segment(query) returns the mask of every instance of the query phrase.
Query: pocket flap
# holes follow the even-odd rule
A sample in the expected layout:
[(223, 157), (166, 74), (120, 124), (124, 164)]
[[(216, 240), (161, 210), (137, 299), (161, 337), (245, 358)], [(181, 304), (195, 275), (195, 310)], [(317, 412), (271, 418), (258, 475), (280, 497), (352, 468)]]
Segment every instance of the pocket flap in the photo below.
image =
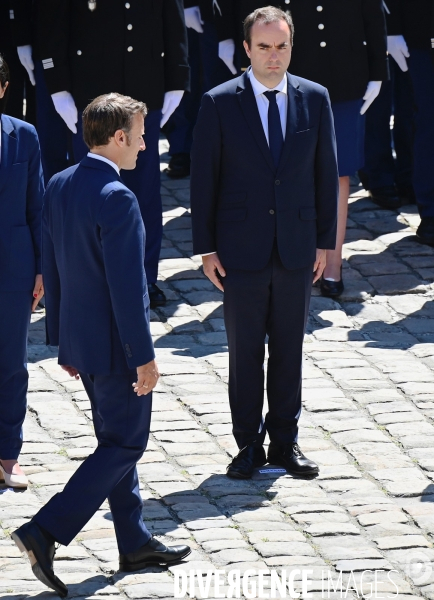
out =
[(300, 219), (303, 220), (314, 220), (317, 218), (317, 214), (316, 209), (315, 207), (301, 207), (299, 213)]
[(240, 221), (245, 220), (247, 215), (247, 208), (226, 208), (218, 210), (217, 215), (217, 222)]
[(244, 203), (247, 195), (246, 192), (238, 192), (236, 193), (223, 193), (221, 196), (221, 203), (225, 205), (231, 204), (229, 205)]

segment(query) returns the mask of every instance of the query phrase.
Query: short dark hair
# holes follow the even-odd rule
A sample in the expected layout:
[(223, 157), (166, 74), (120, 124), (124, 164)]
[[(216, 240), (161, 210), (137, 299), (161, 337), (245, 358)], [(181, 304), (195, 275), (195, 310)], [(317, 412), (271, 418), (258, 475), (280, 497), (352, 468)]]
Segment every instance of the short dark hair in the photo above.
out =
[[(8, 65), (2, 55), (0, 53), (0, 85), (4, 88), (6, 84), (10, 81), (10, 74)], [(4, 113), (6, 106), (9, 93), (9, 85), (0, 101), (0, 115)]]
[(117, 130), (123, 130), (129, 139), (133, 119), (136, 114), (142, 114), (144, 118), (147, 113), (147, 108), (145, 103), (136, 100), (130, 97), (115, 93), (109, 93), (96, 98), (83, 110), (83, 137), (86, 144), (89, 148), (107, 145)]
[(244, 39), (250, 49), (251, 42), (251, 29), (256, 22), (267, 24), (282, 20), (287, 23), (290, 31), (291, 44), (293, 43), (294, 33), (294, 26), (292, 17), (289, 11), (284, 11), (273, 6), (265, 6), (267, 7), (258, 8), (247, 16), (243, 23)]

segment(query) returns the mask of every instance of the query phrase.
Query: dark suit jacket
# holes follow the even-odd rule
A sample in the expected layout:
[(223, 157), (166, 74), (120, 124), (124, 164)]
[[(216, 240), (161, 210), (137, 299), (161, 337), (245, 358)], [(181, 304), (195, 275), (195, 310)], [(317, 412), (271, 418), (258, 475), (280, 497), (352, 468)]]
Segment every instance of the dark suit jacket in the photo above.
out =
[(32, 125), (6, 115), (1, 115), (0, 203), (0, 291), (32, 291), (36, 274), (41, 273), (41, 221), (42, 201), (44, 189), (39, 143), (36, 131)]
[(92, 374), (106, 374), (122, 372), (147, 363), (155, 357), (149, 326), (149, 303), (144, 266), (145, 231), (136, 197), (123, 183), (113, 168), (108, 164), (86, 156), (79, 164), (55, 175), (50, 181), (45, 196), (43, 216), (43, 269), (47, 314), (47, 343), (59, 346), (59, 364), (71, 365), (81, 371)]
[(204, 95), (194, 134), (191, 171), (191, 198), (194, 254), (202, 254), (217, 251), (224, 267), (252, 270), (263, 269), (269, 260), (276, 234), (280, 256), (285, 267), (292, 270), (314, 263), (317, 248), (335, 248), (338, 187), (336, 152), (332, 113), (327, 89), (311, 82), (288, 74), (288, 112), (285, 142), (278, 170), (274, 167), (249, 78), (246, 74), (221, 85)]
[(97, 0), (95, 11), (89, 10), (88, 0), (37, 0), (37, 57), (43, 61), (45, 77), (50, 94), (64, 90), (71, 91), (78, 108), (82, 109), (93, 99), (102, 94), (114, 92), (128, 95), (147, 103), (149, 110), (162, 108), (165, 91), (189, 89), (189, 73), (187, 39), (182, 0), (133, 0), (129, 3), (124, 0)]

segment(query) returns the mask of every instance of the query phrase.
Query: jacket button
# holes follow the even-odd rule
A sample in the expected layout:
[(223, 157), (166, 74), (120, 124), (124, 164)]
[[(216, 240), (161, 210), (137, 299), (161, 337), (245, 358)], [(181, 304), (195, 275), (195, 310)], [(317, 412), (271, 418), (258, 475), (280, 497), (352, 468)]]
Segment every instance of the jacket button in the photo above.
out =
[(322, 41), (320, 44), (321, 47), (326, 47), (326, 42)]
[(125, 3), (125, 8), (128, 9), (130, 8), (130, 3), (128, 2)]
[(128, 30), (132, 30), (133, 28), (132, 24), (128, 24), (127, 27)]
[(278, 180), (275, 180), (275, 185), (280, 185), (280, 180), (276, 179)]
[(82, 51), (81, 50), (77, 50), (77, 55), (81, 56), (82, 55)]
[(272, 209), (270, 209), (269, 212), (269, 214), (273, 215), (274, 213), (275, 215), (275, 211)]
[(318, 27), (318, 29), (323, 30), (324, 28), (324, 24), (319, 24)]
[(316, 9), (319, 13), (320, 12), (323, 10), (323, 7), (319, 5), (319, 6), (316, 7)]
[(132, 52), (133, 51), (133, 47), (131, 46), (130, 45), (127, 49), (128, 52)]

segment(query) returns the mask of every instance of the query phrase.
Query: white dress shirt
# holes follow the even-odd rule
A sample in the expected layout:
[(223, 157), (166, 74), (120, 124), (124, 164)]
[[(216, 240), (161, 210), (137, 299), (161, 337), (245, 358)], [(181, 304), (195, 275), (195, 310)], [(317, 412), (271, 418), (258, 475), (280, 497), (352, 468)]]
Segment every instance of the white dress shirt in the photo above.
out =
[(280, 115), (283, 137), (285, 139), (288, 105), (287, 82), (286, 72), (285, 75), (279, 84), (273, 88), (268, 88), (258, 81), (254, 75), (251, 67), (248, 71), (248, 76), (250, 80), (257, 104), (264, 132), (268, 143), (269, 143), (268, 128), (268, 113), (269, 101), (263, 92), (273, 91), (277, 90), (276, 99)]
[(119, 168), (114, 162), (107, 158), (97, 154), (90, 152), (88, 152), (87, 156), (91, 158), (99, 160), (104, 162), (108, 164), (114, 168), (118, 175), (120, 175), (120, 170)]

